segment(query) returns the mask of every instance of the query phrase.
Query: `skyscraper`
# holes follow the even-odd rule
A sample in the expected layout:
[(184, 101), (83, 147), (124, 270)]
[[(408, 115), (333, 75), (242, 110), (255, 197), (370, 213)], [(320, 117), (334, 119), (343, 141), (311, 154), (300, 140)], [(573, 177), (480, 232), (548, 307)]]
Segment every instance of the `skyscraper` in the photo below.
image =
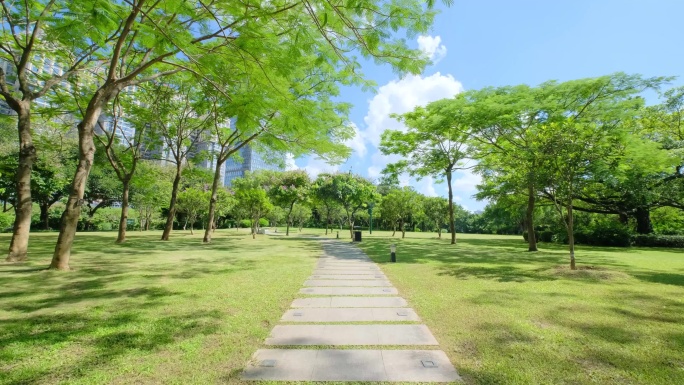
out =
[(231, 158), (226, 161), (225, 168), (224, 186), (230, 187), (233, 179), (243, 177), (246, 171), (252, 172), (258, 170), (274, 170), (281, 171), (285, 169), (280, 165), (267, 162), (262, 158), (260, 154), (253, 149), (250, 145), (246, 145), (239, 150), (240, 157), (243, 159), (241, 161), (234, 158)]

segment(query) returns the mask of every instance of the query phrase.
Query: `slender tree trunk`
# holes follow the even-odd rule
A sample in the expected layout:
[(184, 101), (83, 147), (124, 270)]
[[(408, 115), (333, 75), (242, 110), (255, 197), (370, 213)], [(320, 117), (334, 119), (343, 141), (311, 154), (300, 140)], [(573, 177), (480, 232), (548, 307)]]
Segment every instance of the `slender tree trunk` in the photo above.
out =
[(576, 270), (575, 256), (574, 241), (574, 227), (573, 208), (572, 199), (567, 207), (567, 212), (568, 216), (567, 221), (568, 226), (567, 227), (569, 248), (570, 258), (570, 266), (571, 270)]
[(130, 178), (126, 178), (123, 182), (122, 180), (123, 188), (122, 201), (120, 221), (119, 222), (118, 235), (116, 243), (123, 243), (126, 241), (127, 219), (128, 219), (129, 203)]
[(87, 181), (93, 162), (95, 150), (93, 131), (101, 112), (102, 108), (108, 101), (104, 96), (105, 91), (101, 89), (93, 98), (89, 104), (83, 119), (78, 125), (79, 139), (79, 160), (72, 183), (66, 206), (61, 218), (60, 231), (50, 267), (50, 269), (69, 270), (69, 258), (82, 208), (84, 193)]
[(537, 247), (537, 243), (534, 226), (534, 221), (535, 195), (534, 186), (531, 182), (528, 185), (528, 203), (526, 213), (526, 224), (528, 235), (528, 251), (532, 252), (534, 251), (538, 251)]
[(348, 224), (350, 228), (350, 236), (353, 241), (354, 237), (353, 228), (354, 222), (352, 218), (352, 215), (349, 215), (349, 213), (347, 210)]
[(441, 233), (442, 235), (441, 226), (438, 221), (437, 223), (436, 221), (437, 225), (438, 238), (441, 239)]
[(191, 221), (190, 224), (190, 229), (191, 235), (194, 235), (194, 230), (193, 232), (194, 228), (193, 229), (194, 225), (194, 221)]
[(455, 224), (453, 199), (452, 180), (452, 172), (450, 169), (446, 171), (447, 184), (448, 186), (449, 214), (450, 222), (451, 240), (451, 244), (456, 244), (456, 235)]
[(220, 172), (223, 162), (221, 162), (217, 159), (214, 176), (212, 184), (211, 195), (209, 204), (208, 217), (208, 225), (205, 231), (203, 239), (203, 243), (211, 243), (212, 230), (213, 224), (215, 220), (216, 202), (217, 204), (218, 195), (217, 191), (219, 187), (219, 182), (221, 178), (221, 174)]
[(177, 197), (180, 183), (181, 179), (182, 165), (182, 160), (177, 161), (176, 174), (174, 179), (171, 198), (169, 206), (169, 210), (165, 227), (161, 239), (162, 240), (168, 241), (171, 232), (173, 227), (173, 223), (175, 218)]
[(31, 180), (31, 173), (33, 164), (36, 158), (36, 149), (32, 141), (31, 130), (30, 101), (19, 101), (17, 110), (18, 116), (18, 121), (17, 125), (18, 131), (20, 151), (19, 152), (19, 162), (16, 174), (16, 186), (15, 217), (13, 228), (13, 232), (8, 253), (6, 260), (10, 262), (23, 261), (27, 259), (27, 253), (32, 213)]
[(400, 227), (402, 234), (402, 239), (406, 238), (405, 237), (405, 223), (402, 221), (400, 225)]
[(44, 231), (45, 230), (49, 230), (49, 207), (50, 207), (49, 203), (43, 202), (41, 202), (39, 206), (40, 208), (40, 221), (43, 226)]
[(290, 206), (287, 217), (286, 230), (286, 236), (289, 236), (289, 229), (292, 222), (291, 216), (295, 202), (293, 201)]
[(396, 223), (394, 223), (393, 226), (393, 230), (392, 237), (394, 237), (396, 232)]
[(638, 207), (635, 213), (635, 217), (637, 224), (636, 230), (638, 234), (648, 234), (653, 233), (653, 228), (652, 223), (650, 217), (650, 210), (645, 207)]

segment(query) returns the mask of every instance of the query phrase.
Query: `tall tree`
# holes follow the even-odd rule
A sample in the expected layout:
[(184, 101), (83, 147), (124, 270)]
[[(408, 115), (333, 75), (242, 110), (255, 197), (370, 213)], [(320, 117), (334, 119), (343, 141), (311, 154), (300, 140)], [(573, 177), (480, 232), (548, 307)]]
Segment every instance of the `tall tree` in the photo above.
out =
[(311, 186), (311, 181), (306, 171), (302, 170), (293, 170), (282, 173), (278, 179), (277, 183), (269, 190), (269, 194), (274, 204), (278, 205), (284, 208), (286, 221), (286, 235), (289, 235), (289, 230), (295, 220), (293, 216), (293, 210), (296, 204), (304, 201), (308, 197)]
[(448, 221), (449, 215), (449, 207), (448, 202), (445, 198), (439, 197), (426, 197), (423, 202), (423, 211), (428, 218), (431, 224), (433, 224), (438, 234), (438, 238), (441, 238), (443, 224)]
[(256, 237), (259, 221), (263, 216), (267, 215), (269, 211), (274, 207), (268, 198), (266, 191), (260, 186), (257, 179), (248, 175), (247, 177), (234, 179), (233, 184), (235, 195), (234, 195), (241, 212), (249, 218), (251, 224), (251, 228), (253, 239)]
[(335, 199), (345, 212), (345, 217), (350, 230), (350, 237), (353, 238), (355, 215), (359, 210), (367, 207), (368, 202), (372, 201), (377, 193), (375, 185), (363, 177), (349, 173), (336, 173), (334, 174), (326, 174), (325, 178), (330, 178), (330, 182), (319, 186), (318, 191), (319, 196), (324, 196), (328, 199)]
[[(194, 235), (194, 223), (197, 222), (198, 218), (206, 212), (206, 204), (210, 192), (195, 188), (188, 188), (178, 194), (178, 211), (185, 214), (187, 223), (190, 225), (190, 233)], [(214, 224), (210, 222), (209, 227)]]
[(469, 101), (461, 94), (453, 98), (430, 103), (425, 107), (418, 107), (413, 111), (400, 116), (392, 116), (407, 125), (407, 131), (387, 130), (382, 134), (380, 148), (383, 154), (399, 154), (403, 159), (387, 166), (383, 173), (397, 175), (404, 172), (420, 178), (428, 176), (446, 177), (449, 203), (451, 239), (451, 244), (456, 244), (456, 238), (452, 181), (453, 173), (458, 170), (467, 169), (468, 146), (471, 134)]
[(21, 261), (26, 259), (32, 211), (31, 180), (31, 172), (36, 159), (37, 149), (33, 142), (31, 121), (32, 106), (34, 101), (45, 96), (51, 89), (87, 66), (97, 45), (76, 38), (72, 31), (65, 28), (66, 2), (57, 0), (32, 0), (30, 1), (1, 1), (0, 23), (3, 27), (0, 31), (0, 94), (9, 107), (16, 113), (18, 118), (16, 123), (19, 142), (18, 161), (15, 176), (15, 221), (7, 261)]

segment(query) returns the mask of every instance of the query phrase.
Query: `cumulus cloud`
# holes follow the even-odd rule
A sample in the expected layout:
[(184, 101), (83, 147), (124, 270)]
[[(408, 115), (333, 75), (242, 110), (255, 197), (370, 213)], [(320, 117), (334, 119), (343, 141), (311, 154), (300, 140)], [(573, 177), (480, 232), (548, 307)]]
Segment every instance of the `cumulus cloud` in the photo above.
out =
[(360, 133), (366, 140), (378, 148), (381, 134), (385, 129), (405, 130), (404, 126), (389, 115), (394, 113), (399, 114), (411, 111), (417, 106), (424, 106), (432, 101), (455, 96), (463, 90), (462, 84), (450, 75), (443, 75), (438, 72), (428, 77), (410, 75), (400, 80), (394, 80), (380, 87), (377, 94), (369, 102), (369, 109), (364, 121), (367, 128)]
[(351, 123), (351, 127), (353, 128), (354, 132), (354, 137), (346, 141), (345, 140), (345, 145), (351, 148), (355, 154), (360, 157), (364, 157), (367, 151), (367, 150), (364, 138), (358, 127), (353, 123)]
[(476, 186), (481, 183), (481, 177), (469, 170), (465, 170), (456, 172), (452, 181), (452, 186), (455, 192), (472, 193), (477, 190)]
[(289, 171), (298, 169), (298, 167), (295, 163), (295, 159), (292, 153), (287, 153), (285, 159), (285, 169)]
[(413, 184), (416, 190), (426, 196), (433, 197), (438, 196), (434, 186), (434, 180), (431, 176), (422, 179)]
[(427, 36), (419, 36), (417, 40), (419, 49), (423, 52), (435, 63), (439, 61), (446, 56), (447, 49), (441, 42), (441, 36)]
[(323, 160), (318, 158), (311, 157), (306, 160), (306, 164), (298, 167), (307, 171), (309, 175), (313, 178), (317, 177), (320, 173), (327, 172), (333, 173), (339, 170), (339, 165), (331, 165), (327, 163)]

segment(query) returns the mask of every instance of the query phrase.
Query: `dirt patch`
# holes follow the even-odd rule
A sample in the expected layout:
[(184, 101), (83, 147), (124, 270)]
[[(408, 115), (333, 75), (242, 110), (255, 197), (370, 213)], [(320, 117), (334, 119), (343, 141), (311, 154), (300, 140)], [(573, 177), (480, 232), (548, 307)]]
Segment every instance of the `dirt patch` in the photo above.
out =
[(629, 277), (627, 274), (619, 271), (610, 270), (606, 268), (597, 266), (592, 266), (578, 266), (576, 270), (572, 270), (567, 266), (557, 266), (549, 270), (549, 274), (558, 277), (583, 279), (598, 280), (616, 280), (625, 279)]

